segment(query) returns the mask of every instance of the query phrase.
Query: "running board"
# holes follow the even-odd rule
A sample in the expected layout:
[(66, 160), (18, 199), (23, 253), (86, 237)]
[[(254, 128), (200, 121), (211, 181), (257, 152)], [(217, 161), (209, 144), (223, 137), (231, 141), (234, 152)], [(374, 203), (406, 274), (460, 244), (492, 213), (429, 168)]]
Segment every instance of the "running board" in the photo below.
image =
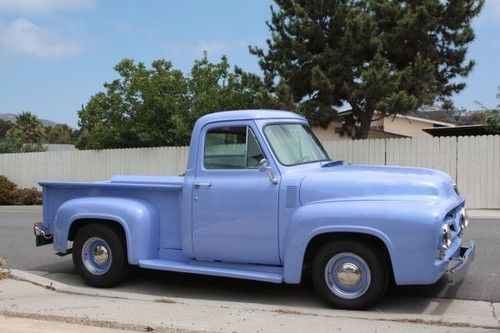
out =
[(198, 261), (194, 260), (184, 262), (182, 261), (177, 261), (157, 259), (150, 259), (148, 260), (139, 260), (139, 266), (143, 268), (159, 270), (189, 273), (216, 276), (244, 279), (276, 283), (283, 283), (283, 267), (246, 264), (238, 264), (215, 262)]

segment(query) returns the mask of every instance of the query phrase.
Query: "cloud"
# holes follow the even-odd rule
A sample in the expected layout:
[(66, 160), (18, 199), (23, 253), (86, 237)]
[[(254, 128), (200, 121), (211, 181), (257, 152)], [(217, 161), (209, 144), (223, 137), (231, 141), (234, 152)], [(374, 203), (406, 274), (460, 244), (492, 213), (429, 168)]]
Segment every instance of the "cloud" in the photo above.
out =
[(34, 55), (41, 58), (49, 58), (47, 59), (61, 58), (78, 54), (82, 49), (76, 42), (65, 39), (57, 35), (55, 31), (38, 26), (29, 20), (20, 17), (5, 28), (0, 30), (0, 46), (7, 51), (20, 54)]
[(83, 9), (91, 7), (95, 4), (95, 0), (0, 0), (0, 12), (12, 12), (28, 14), (46, 14), (61, 10), (74, 10)]

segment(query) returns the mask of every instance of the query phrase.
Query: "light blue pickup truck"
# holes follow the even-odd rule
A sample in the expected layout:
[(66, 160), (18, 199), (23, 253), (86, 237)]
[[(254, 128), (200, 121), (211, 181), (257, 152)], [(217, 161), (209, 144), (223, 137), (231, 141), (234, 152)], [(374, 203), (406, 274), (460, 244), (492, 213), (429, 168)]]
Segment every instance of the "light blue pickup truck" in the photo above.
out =
[(277, 283), (299, 284), (306, 274), (310, 274), (316, 290), (333, 308), (364, 309), (380, 301), (391, 281), (397, 285), (433, 284), (444, 276), (451, 284), (462, 280), (474, 255), (474, 242), (462, 247), (462, 234), (468, 223), (463, 199), (452, 179), (443, 172), (420, 168), (351, 165), (331, 159), (309, 128), (306, 119), (294, 113), (268, 110), (249, 110), (213, 113), (200, 118), (194, 126), (186, 173), (181, 177), (139, 176), (115, 176), (109, 181), (85, 183), (43, 182), (43, 221), (34, 225), (37, 245), (52, 244), (59, 256), (72, 253), (75, 266), (85, 283), (98, 287), (110, 287), (123, 281), (131, 265), (152, 269), (246, 279)]

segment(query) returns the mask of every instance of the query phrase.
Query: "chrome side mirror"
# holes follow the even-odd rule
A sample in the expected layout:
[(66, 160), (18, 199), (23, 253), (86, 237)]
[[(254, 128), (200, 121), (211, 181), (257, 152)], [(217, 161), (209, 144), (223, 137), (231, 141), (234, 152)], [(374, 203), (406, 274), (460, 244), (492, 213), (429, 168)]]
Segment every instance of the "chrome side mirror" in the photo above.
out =
[(269, 179), (273, 184), (277, 184), (278, 183), (278, 179), (276, 178), (274, 174), (271, 166), (269, 166), (267, 159), (262, 159), (259, 163), (259, 170), (262, 172), (266, 172)]
[(267, 168), (269, 164), (267, 160), (267, 159), (263, 158), (265, 159), (260, 160), (259, 165), (259, 169), (261, 172), (266, 171), (266, 167)]

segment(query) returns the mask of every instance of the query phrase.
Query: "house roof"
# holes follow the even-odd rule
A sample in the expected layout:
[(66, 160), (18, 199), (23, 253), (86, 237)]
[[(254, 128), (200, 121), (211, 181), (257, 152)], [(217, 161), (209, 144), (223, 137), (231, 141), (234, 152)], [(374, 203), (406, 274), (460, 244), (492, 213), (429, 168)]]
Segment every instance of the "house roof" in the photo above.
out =
[(460, 136), (470, 136), (487, 135), (492, 133), (487, 130), (484, 125), (462, 125), (464, 126), (444, 127), (440, 127), (424, 128), (423, 131), (430, 134), (435, 137)]
[[(436, 125), (448, 127), (452, 127), (456, 126), (455, 124), (444, 122), (426, 118), (414, 116), (405, 115), (401, 114), (397, 114), (395, 115), (389, 115), (386, 117), (390, 117), (394, 116), (398, 118), (406, 118), (406, 119), (418, 121)], [(339, 112), (338, 113), (338, 117), (342, 117), (351, 113), (353, 113), (351, 109), (343, 111)], [(375, 110), (375, 114), (378, 114), (377, 110), (376, 112)]]
[(398, 114), (396, 114), (396, 117), (401, 118), (407, 118), (407, 119), (419, 121), (442, 126), (445, 127), (454, 127), (457, 125), (450, 123), (444, 122), (431, 119), (413, 116), (404, 115)]

